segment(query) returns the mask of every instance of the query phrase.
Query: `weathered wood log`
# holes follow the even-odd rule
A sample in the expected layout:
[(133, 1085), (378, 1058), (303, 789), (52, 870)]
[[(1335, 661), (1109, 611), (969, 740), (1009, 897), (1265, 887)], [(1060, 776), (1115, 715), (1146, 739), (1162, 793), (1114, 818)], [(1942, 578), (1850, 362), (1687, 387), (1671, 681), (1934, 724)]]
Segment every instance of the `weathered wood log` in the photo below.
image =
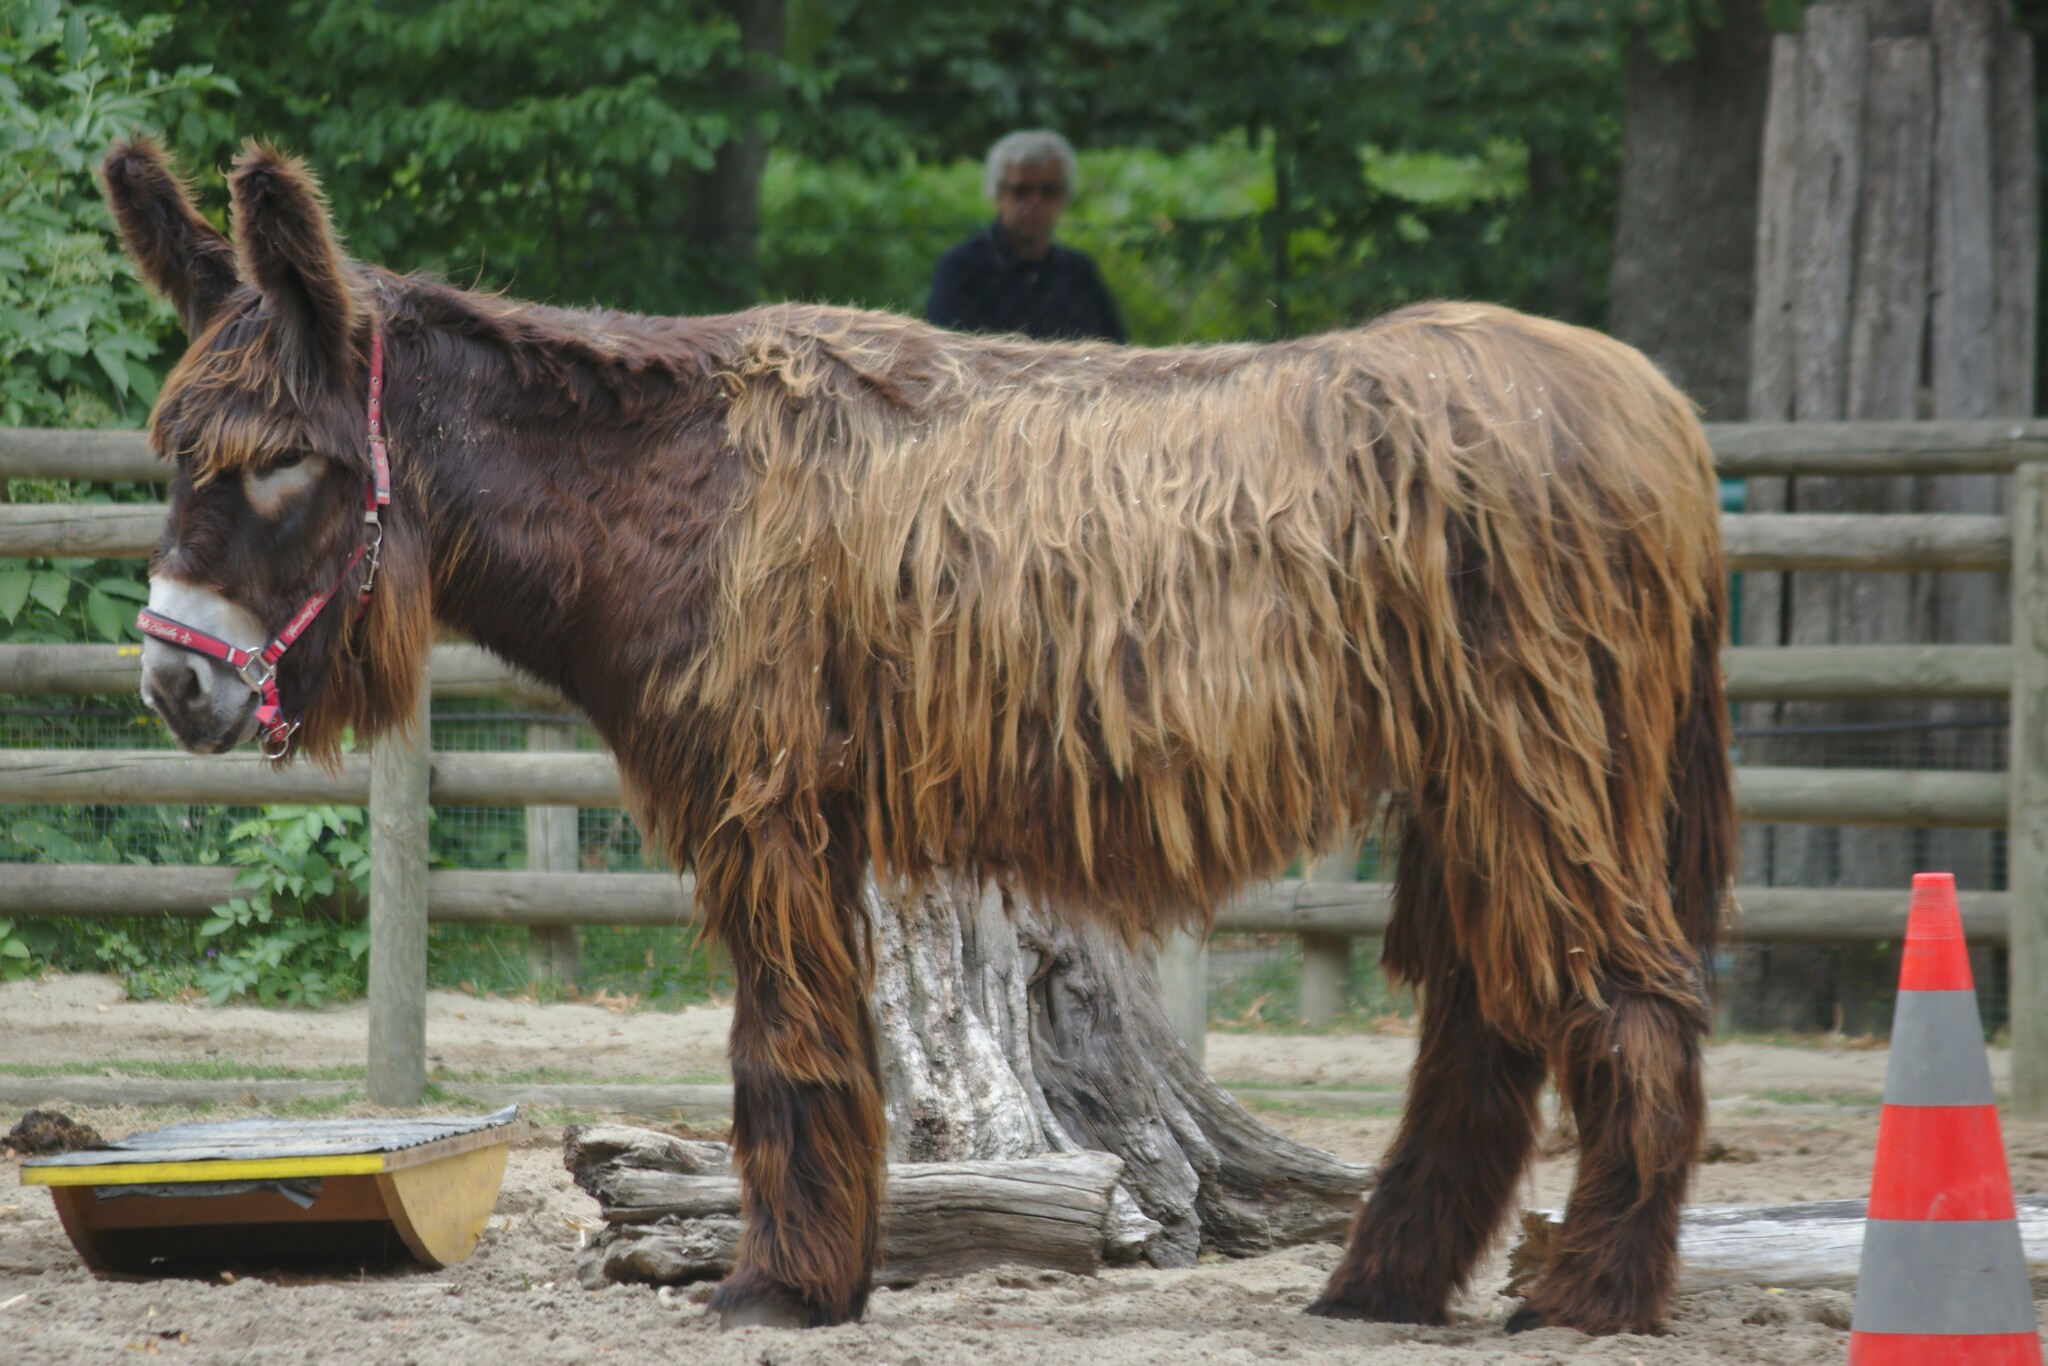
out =
[[(1780, 1205), (1707, 1206), (1687, 1210), (1682, 1217), (1679, 1238), (1682, 1290), (1697, 1291), (1735, 1283), (1776, 1287), (1853, 1287), (1858, 1274), (1867, 1203), (1861, 1199)], [(1560, 1226), (1561, 1211), (1525, 1211), (1521, 1236), (1510, 1256), (1511, 1285), (1533, 1282), (1548, 1257), (1547, 1234)], [(2018, 1225), (2030, 1270), (2037, 1275), (2048, 1269), (2048, 1194), (2017, 1198)]]
[[(0, 645), (0, 694), (93, 696), (134, 695), (140, 683), (141, 653), (138, 645), (37, 644), (33, 645)], [(493, 697), (555, 705), (562, 704), (558, 692), (533, 680), (476, 645), (450, 643), (433, 646), (430, 658), (431, 687), (434, 697)]]
[(1808, 8), (1801, 54), (1801, 98), (1794, 206), (1794, 273), (1792, 417), (1807, 421), (1838, 421), (1844, 417), (1848, 369), (1848, 328), (1857, 217), (1865, 159), (1863, 138), (1869, 50), (1868, 12), (1857, 4), (1823, 3)]
[(166, 514), (163, 504), (106, 505), (26, 504), (0, 507), (0, 557), (63, 556), (146, 559), (160, 539)]
[[(1705, 425), (1719, 471), (1726, 477), (1809, 475), (1957, 474), (2003, 472), (2030, 461), (2048, 460), (2048, 422), (2032, 419), (1900, 421), (1858, 421), (1827, 423), (1796, 423), (1765, 419), (1765, 410), (1752, 407), (1753, 422)], [(1768, 403), (1780, 380), (1757, 372)]]
[[(657, 873), (542, 874), (469, 870), (429, 870), (427, 885), (431, 923), (687, 926), (695, 924), (694, 877)], [(116, 918), (159, 916), (199, 919), (233, 895), (232, 868), (79, 864), (19, 864), (0, 880), (0, 918), (49, 917)], [(1896, 940), (1904, 930), (1905, 894), (1895, 890), (1738, 886), (1733, 894), (1740, 909), (1729, 934), (1750, 942), (1848, 943)], [(1358, 882), (1335, 888), (1289, 880), (1266, 885), (1218, 910), (1217, 933), (1383, 935), (1391, 915), (1386, 884)], [(2007, 937), (2008, 893), (1961, 892), (1963, 926), (1971, 943), (2003, 944)]]
[(958, 1160), (1092, 1150), (1112, 1152), (1126, 1163), (1119, 1187), (1158, 1228), (1144, 1254), (1154, 1265), (1188, 1265), (1201, 1250), (1238, 1255), (1343, 1232), (1371, 1171), (1297, 1143), (1265, 1127), (1199, 1067), (1167, 1014), (1152, 963), (1098, 926), (1059, 919), (992, 886), (942, 878), (920, 894), (887, 896), (870, 883), (868, 908), (876, 946), (876, 978), (872, 996), (880, 1040), (893, 1161)]
[[(892, 1164), (884, 1187), (879, 1284), (905, 1285), (935, 1274), (959, 1274), (1001, 1264), (1090, 1273), (1102, 1264), (1134, 1261), (1151, 1229), (1120, 1216), (1113, 1199), (1125, 1164), (1107, 1153), (1083, 1152), (1011, 1160)], [(578, 1273), (588, 1286), (613, 1281), (673, 1284), (722, 1276), (729, 1270), (740, 1227), (741, 1189), (725, 1144), (685, 1141), (623, 1126), (572, 1127), (565, 1136), (565, 1165), (599, 1204), (609, 1227), (583, 1250)]]
[[(1737, 811), (1744, 821), (1966, 828), (1991, 828), (2006, 825), (2008, 797), (2004, 774), (1930, 770), (1836, 769), (1753, 766), (1736, 770)], [(1826, 820), (1815, 819), (1824, 810)]]
[(1821, 645), (1817, 646), (1737, 647), (1722, 651), (1726, 691), (1730, 701), (1937, 698), (2004, 699), (2010, 692), (2014, 662), (2011, 647), (2000, 645)]
[[(312, 764), (273, 766), (252, 752), (200, 757), (164, 750), (0, 750), (0, 803), (183, 803), (262, 804), (363, 803), (368, 799), (370, 762), (367, 755), (344, 755), (332, 774)], [(487, 807), (542, 805), (616, 807), (622, 800), (615, 763), (604, 753), (527, 754), (438, 752), (431, 756), (430, 799), (433, 805)]]
[[(1723, 518), (1724, 543), (1731, 568), (1817, 568), (1850, 570), (2003, 569), (2009, 565), (2010, 539), (2004, 520), (1983, 507), (1922, 514), (1818, 517), (1789, 514), (1733, 514)], [(0, 508), (0, 558), (42, 556), (147, 557), (160, 535), (163, 512), (157, 505), (35, 505)]]
[[(362, 803), (368, 796), (368, 761), (362, 756), (344, 756), (335, 775), (310, 766), (272, 767), (253, 754), (197, 757), (165, 750), (0, 750), (0, 803), (269, 804)], [(1737, 810), (1743, 819), (1797, 823), (1992, 828), (2006, 823), (2005, 783), (2001, 774), (1924, 770), (1860, 770), (1749, 766), (1736, 770)], [(430, 801), (437, 806), (498, 807), (540, 805), (612, 807), (621, 801), (616, 769), (607, 754), (440, 753), (431, 760)], [(1316, 895), (1349, 896), (1341, 890), (1329, 893), (1298, 892), (1305, 905)]]
[[(2048, 459), (2048, 420), (1794, 423), (1784, 421), (1790, 410), (1790, 301), (1789, 210), (1793, 149), (1777, 143), (1797, 141), (1797, 101), (1779, 98), (1779, 89), (1797, 90), (1800, 36), (1781, 33), (1774, 41), (1772, 110), (1766, 136), (1765, 209), (1781, 216), (1759, 225), (1759, 327), (1767, 316), (1784, 329), (1785, 341), (1752, 342), (1753, 384), (1749, 423), (1708, 423), (1706, 429), (1720, 472), (1729, 477), (1798, 474), (1927, 474), (1999, 472), (2029, 460)], [(171, 467), (150, 455), (140, 432), (0, 428), (0, 477), (167, 482)], [(2016, 174), (2026, 163), (2023, 148), (2000, 145), (2000, 166), (2010, 163), (2015, 222), (2023, 195), (2032, 193)], [(2026, 35), (2002, 36), (1999, 60), (2024, 70)], [(2024, 91), (2017, 81), (2000, 103), (2027, 108)], [(2010, 235), (2015, 251), (2024, 250), (2025, 234), (2016, 227)], [(1781, 126), (1779, 111), (1789, 107), (1790, 127)], [(2000, 117), (2001, 139), (2010, 125)]]
[(1746, 513), (1723, 516), (1723, 543), (1728, 566), (1733, 569), (1855, 570), (1862, 571), (1952, 570), (2004, 570), (2010, 567), (2011, 543), (2009, 520), (2003, 516), (1954, 513), (1800, 514), (1796, 513)]
[[(1185, 1267), (1204, 1250), (1240, 1255), (1311, 1239), (1342, 1236), (1371, 1177), (1371, 1168), (1338, 1160), (1269, 1130), (1201, 1070), (1167, 1017), (1150, 959), (1091, 923), (1064, 923), (992, 884), (941, 875), (920, 890), (865, 887), (875, 972), (869, 1000), (876, 1022), (892, 1165), (884, 1208), (884, 1282), (1009, 1262), (1087, 1271), (1106, 1258)], [(564, 1158), (602, 1208), (609, 1225), (583, 1263), (589, 1281), (716, 1275), (736, 1233), (740, 1184), (707, 1150), (661, 1139), (578, 1132)]]
[[(1731, 648), (1721, 655), (1730, 700), (1923, 697), (1992, 699), (2008, 695), (2013, 660), (2009, 646), (1845, 645), (1805, 647)], [(0, 645), (0, 695), (132, 696), (141, 677), (139, 646), (51, 645)], [(431, 671), (433, 693), (437, 697), (490, 696), (543, 703), (559, 703), (560, 698), (472, 645), (434, 646)]]
[(149, 452), (143, 432), (0, 428), (0, 478), (108, 481), (168, 482), (172, 467)]

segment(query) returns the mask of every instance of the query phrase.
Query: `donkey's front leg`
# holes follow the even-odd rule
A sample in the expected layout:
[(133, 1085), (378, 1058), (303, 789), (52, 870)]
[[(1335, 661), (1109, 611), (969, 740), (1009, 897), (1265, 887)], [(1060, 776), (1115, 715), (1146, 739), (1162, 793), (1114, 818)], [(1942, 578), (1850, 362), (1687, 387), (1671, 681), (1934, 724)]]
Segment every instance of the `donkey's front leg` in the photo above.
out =
[(735, 1087), (734, 1139), (743, 1188), (745, 1222), (734, 1269), (710, 1301), (725, 1325), (815, 1326), (845, 1322), (862, 1314), (878, 1249), (880, 1198), (886, 1139), (875, 1038), (866, 1002), (868, 979), (857, 837), (849, 827), (815, 812), (769, 813), (745, 827), (729, 822), (697, 851), (698, 893), (713, 928), (731, 952), (738, 985), (730, 1048)]

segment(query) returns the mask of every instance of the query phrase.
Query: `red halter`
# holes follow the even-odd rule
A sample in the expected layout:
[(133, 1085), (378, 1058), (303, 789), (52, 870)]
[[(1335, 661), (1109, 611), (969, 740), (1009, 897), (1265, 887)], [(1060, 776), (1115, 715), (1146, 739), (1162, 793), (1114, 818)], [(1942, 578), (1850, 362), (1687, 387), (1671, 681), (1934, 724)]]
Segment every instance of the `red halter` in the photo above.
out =
[(360, 591), (359, 608), (366, 608), (373, 592), (383, 534), (379, 511), (390, 503), (390, 473), (386, 444), (381, 432), (381, 394), (384, 376), (381, 336), (373, 331), (368, 402), (368, 444), (373, 474), (365, 489), (364, 534), (338, 579), (327, 589), (309, 598), (271, 642), (260, 650), (237, 647), (221, 639), (145, 609), (138, 612), (136, 625), (147, 635), (219, 660), (234, 670), (262, 698), (257, 714), (262, 753), (273, 761), (283, 758), (300, 723), (283, 717), (276, 679), (277, 665), (282, 656), (319, 615), (357, 565), (367, 558), (369, 567)]

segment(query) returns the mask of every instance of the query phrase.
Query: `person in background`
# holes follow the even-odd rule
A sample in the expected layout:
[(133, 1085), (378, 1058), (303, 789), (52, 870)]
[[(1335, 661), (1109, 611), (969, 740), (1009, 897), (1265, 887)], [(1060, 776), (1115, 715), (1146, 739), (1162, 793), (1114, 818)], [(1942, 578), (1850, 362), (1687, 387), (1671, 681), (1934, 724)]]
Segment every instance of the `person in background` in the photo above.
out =
[(935, 269), (926, 314), (933, 324), (964, 331), (1020, 333), (1038, 340), (1129, 340), (1120, 313), (1093, 261), (1085, 253), (1053, 243), (1053, 232), (1070, 201), (1076, 184), (1076, 160), (1070, 144), (1056, 131), (1032, 130), (1011, 133), (993, 144), (984, 164), (984, 191), (997, 207), (997, 219), (989, 228), (946, 252)]

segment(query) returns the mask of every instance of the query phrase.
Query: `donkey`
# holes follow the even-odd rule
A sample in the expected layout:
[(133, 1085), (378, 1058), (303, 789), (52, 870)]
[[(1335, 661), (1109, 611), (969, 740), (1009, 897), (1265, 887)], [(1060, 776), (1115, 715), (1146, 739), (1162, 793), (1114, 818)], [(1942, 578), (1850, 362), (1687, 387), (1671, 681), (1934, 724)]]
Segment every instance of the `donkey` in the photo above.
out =
[(1437, 1323), (1497, 1231), (1535, 1140), (1539, 1086), (1553, 1074), (1578, 1128), (1579, 1170), (1553, 1264), (1511, 1325), (1649, 1330), (1672, 1293), (1677, 1218), (1702, 1130), (1703, 968), (1729, 880), (1733, 823), (1719, 648), (1725, 604), (1714, 475), (1693, 409), (1637, 352), (1593, 333), (1479, 305), (1422, 305), (1357, 330), (1280, 344), (1146, 350), (961, 336), (881, 313), (791, 305), (689, 320), (534, 307), (348, 261), (316, 184), (300, 163), (253, 144), (231, 169), (234, 245), (201, 217), (153, 144), (115, 146), (101, 174), (130, 253), (192, 337), (154, 409), (151, 442), (176, 467), (145, 615), (144, 695), (186, 749), (216, 753), (253, 739), (319, 759), (409, 719), (437, 623), (561, 689), (608, 741), (637, 819), (677, 866), (694, 866), (704, 921), (729, 950), (738, 987), (730, 1046), (746, 1229), (714, 1304), (728, 1322), (834, 1324), (862, 1314), (876, 1257), (884, 1139), (860, 889), (865, 868), (907, 881), (959, 867), (1139, 936), (1179, 923), (1393, 809), (1400, 833), (1387, 967), (1422, 993), (1422, 1043), (1403, 1126), (1314, 1314)]

